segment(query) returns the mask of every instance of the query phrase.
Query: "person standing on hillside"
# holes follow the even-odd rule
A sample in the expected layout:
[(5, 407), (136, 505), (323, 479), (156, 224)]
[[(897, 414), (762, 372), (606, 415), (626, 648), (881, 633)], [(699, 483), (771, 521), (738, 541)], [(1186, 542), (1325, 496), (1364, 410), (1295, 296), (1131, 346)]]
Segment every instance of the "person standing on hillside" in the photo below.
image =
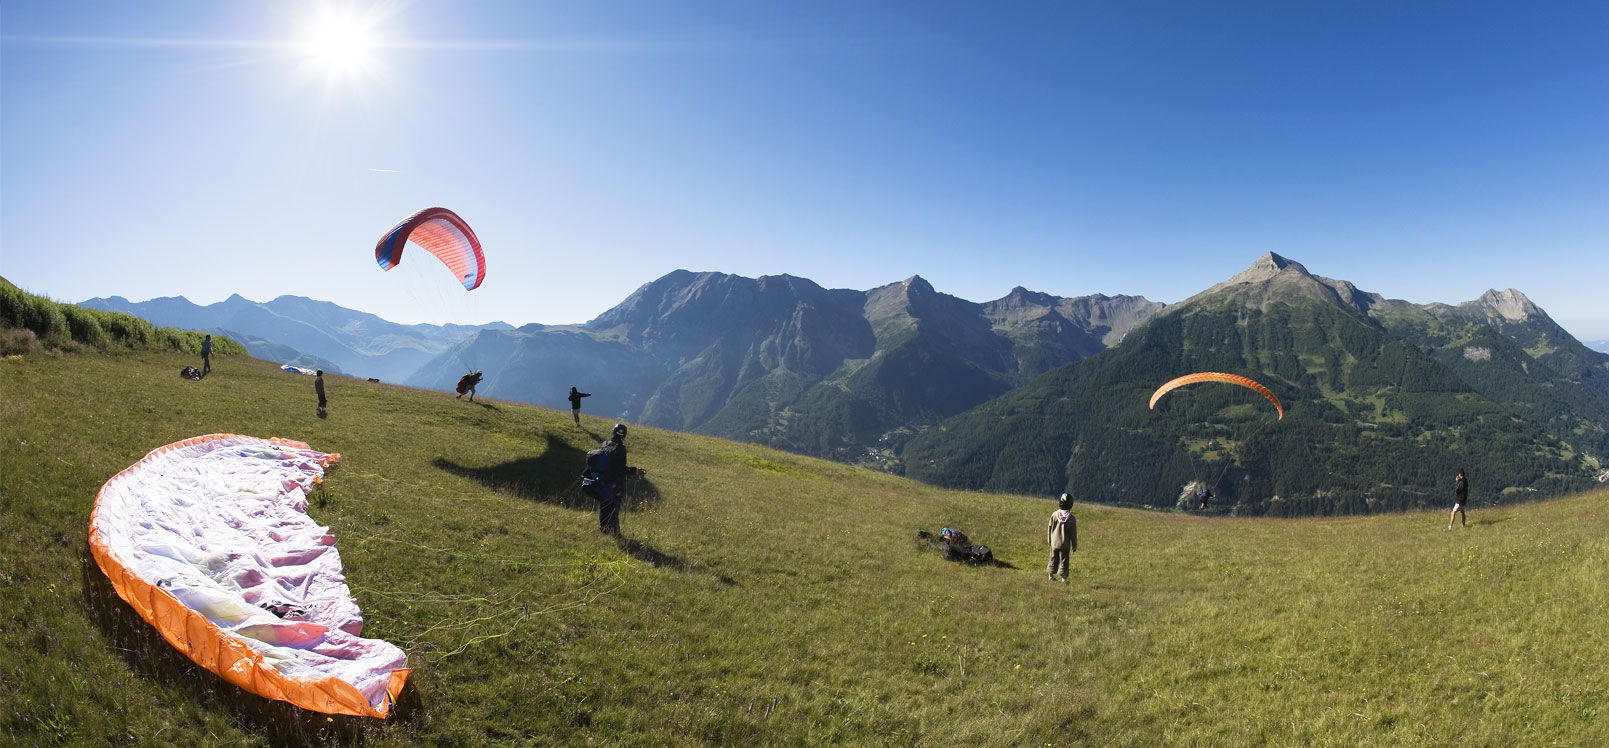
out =
[(210, 357), (212, 350), (212, 338), (210, 334), (206, 334), (203, 342), (201, 346), (201, 355), (203, 360), (202, 375), (203, 377), (210, 373)]
[(1057, 510), (1051, 515), (1047, 530), (1047, 537), (1050, 547), (1050, 558), (1047, 570), (1047, 577), (1052, 581), (1059, 581), (1064, 584), (1068, 583), (1069, 555), (1077, 550), (1077, 535), (1076, 520), (1070, 511), (1071, 501), (1070, 493), (1062, 493), (1059, 499)]
[(1458, 470), (1455, 479), (1455, 503), (1450, 515), (1447, 531), (1453, 530), (1453, 522), (1456, 518), (1463, 527), (1467, 529), (1467, 519), (1465, 515), (1465, 509), (1468, 499), (1468, 482), (1464, 470)]
[(314, 382), (314, 387), (317, 398), (317, 414), (321, 419), (327, 416), (326, 406), (327, 402), (322, 369), (316, 371)]
[(590, 396), (590, 393), (583, 393), (578, 391), (576, 387), (572, 386), (569, 393), (568, 398), (572, 408), (572, 412), (576, 425), (580, 426), (579, 416), (581, 404), (581, 398)]
[(646, 473), (643, 469), (628, 467), (627, 452), (624, 442), (628, 430), (626, 424), (618, 423), (613, 427), (610, 439), (588, 455), (588, 470), (585, 486), (590, 483), (599, 502), (599, 532), (617, 537), (621, 535), (619, 516), (625, 492), (625, 480), (628, 475), (640, 477)]

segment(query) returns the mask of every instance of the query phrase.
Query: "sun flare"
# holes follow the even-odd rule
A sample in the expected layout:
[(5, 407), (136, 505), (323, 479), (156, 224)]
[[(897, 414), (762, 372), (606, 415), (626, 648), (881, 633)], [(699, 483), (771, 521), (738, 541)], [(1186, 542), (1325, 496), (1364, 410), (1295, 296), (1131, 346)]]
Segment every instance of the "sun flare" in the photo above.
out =
[(372, 22), (352, 13), (330, 8), (321, 9), (309, 22), (302, 43), (307, 67), (329, 79), (359, 79), (373, 74), (378, 63), (376, 57), (377, 41), (373, 33)]

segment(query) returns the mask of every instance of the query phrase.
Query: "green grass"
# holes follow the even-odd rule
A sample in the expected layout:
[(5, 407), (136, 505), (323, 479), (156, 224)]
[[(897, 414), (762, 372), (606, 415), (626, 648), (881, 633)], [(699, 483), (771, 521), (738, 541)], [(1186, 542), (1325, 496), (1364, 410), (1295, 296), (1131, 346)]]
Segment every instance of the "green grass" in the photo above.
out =
[[(600, 537), (590, 501), (562, 493), (610, 423), (553, 410), (328, 377), (329, 419), (316, 419), (311, 380), (241, 356), (221, 359), (201, 383), (176, 376), (193, 358), (176, 353), (67, 354), (38, 351), (0, 360), (0, 538), (5, 542), (0, 613), (0, 743), (22, 745), (266, 745), (955, 746), (1495, 746), (1609, 745), (1609, 493), (1471, 513), (1471, 528), (1446, 534), (1444, 513), (1315, 520), (1213, 519), (1077, 504), (1081, 544), (1067, 587), (1044, 579), (1046, 500), (945, 491), (874, 472), (704, 437), (634, 427), (630, 460), (650, 471), (623, 520), (627, 544)], [(311, 501), (312, 516), (331, 527), (368, 625), (364, 633), (403, 645), (414, 669), (396, 716), (384, 721), (319, 715), (246, 695), (177, 655), (110, 593), (86, 552), (87, 519), (100, 484), (156, 446), (213, 431), (293, 438), (344, 456)], [(993, 549), (1000, 566), (975, 568), (947, 563), (915, 542), (915, 531), (955, 525)]]

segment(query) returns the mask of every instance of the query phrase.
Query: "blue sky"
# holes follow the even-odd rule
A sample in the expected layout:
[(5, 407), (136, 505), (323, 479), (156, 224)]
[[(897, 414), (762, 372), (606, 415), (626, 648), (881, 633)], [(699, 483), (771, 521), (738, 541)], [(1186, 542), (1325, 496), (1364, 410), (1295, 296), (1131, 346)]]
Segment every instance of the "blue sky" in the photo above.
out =
[[(1019, 286), (1064, 296), (1129, 293), (1173, 303), (1236, 273), (1270, 250), (1389, 298), (1460, 303), (1493, 288), (1518, 287), (1581, 339), (1609, 339), (1609, 3), (1597, 2), (620, 2), (6, 2), (0, 5), (0, 274), (29, 290), (70, 301), (115, 294), (137, 300), (178, 294), (206, 304), (236, 292), (261, 301), (286, 293), (323, 299), (404, 322), (580, 322), (594, 317), (644, 283), (676, 269), (805, 276), (827, 287), (866, 289), (920, 274), (945, 293), (985, 302)], [(453, 208), (477, 229), (489, 259), (486, 283), (468, 294), (422, 252), (385, 274), (373, 262), (373, 243), (402, 217), (431, 204)]]

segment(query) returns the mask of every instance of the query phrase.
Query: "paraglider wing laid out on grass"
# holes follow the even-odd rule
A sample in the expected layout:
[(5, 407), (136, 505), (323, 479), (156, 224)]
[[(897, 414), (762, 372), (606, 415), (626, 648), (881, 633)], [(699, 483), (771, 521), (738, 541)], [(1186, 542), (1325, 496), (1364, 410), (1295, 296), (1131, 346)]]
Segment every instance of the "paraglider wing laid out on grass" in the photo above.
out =
[(436, 256), (452, 273), (467, 290), (475, 290), (485, 278), (486, 266), (480, 243), (470, 226), (453, 211), (439, 207), (430, 207), (417, 212), (386, 233), (377, 244), (375, 250), (376, 261), (383, 270), (389, 270), (401, 262), (405, 244), (411, 242)]
[(1273, 392), (1261, 384), (1247, 377), (1231, 374), (1215, 372), (1200, 372), (1179, 377), (1160, 386), (1150, 397), (1149, 408), (1154, 410), (1161, 397), (1174, 389), (1195, 383), (1213, 381), (1233, 384), (1255, 390), (1275, 406), (1278, 415), (1277, 421), (1283, 419), (1283, 406)]
[(217, 433), (162, 446), (107, 481), (99, 493), (90, 522), (90, 552), (119, 595), (172, 644), (198, 664), (251, 693), (324, 713), (387, 717), (409, 673), (404, 652), (386, 641), (361, 638), (362, 616), (346, 584), (333, 537), (306, 514), (306, 493), (340, 455), (320, 453), (302, 442)]

